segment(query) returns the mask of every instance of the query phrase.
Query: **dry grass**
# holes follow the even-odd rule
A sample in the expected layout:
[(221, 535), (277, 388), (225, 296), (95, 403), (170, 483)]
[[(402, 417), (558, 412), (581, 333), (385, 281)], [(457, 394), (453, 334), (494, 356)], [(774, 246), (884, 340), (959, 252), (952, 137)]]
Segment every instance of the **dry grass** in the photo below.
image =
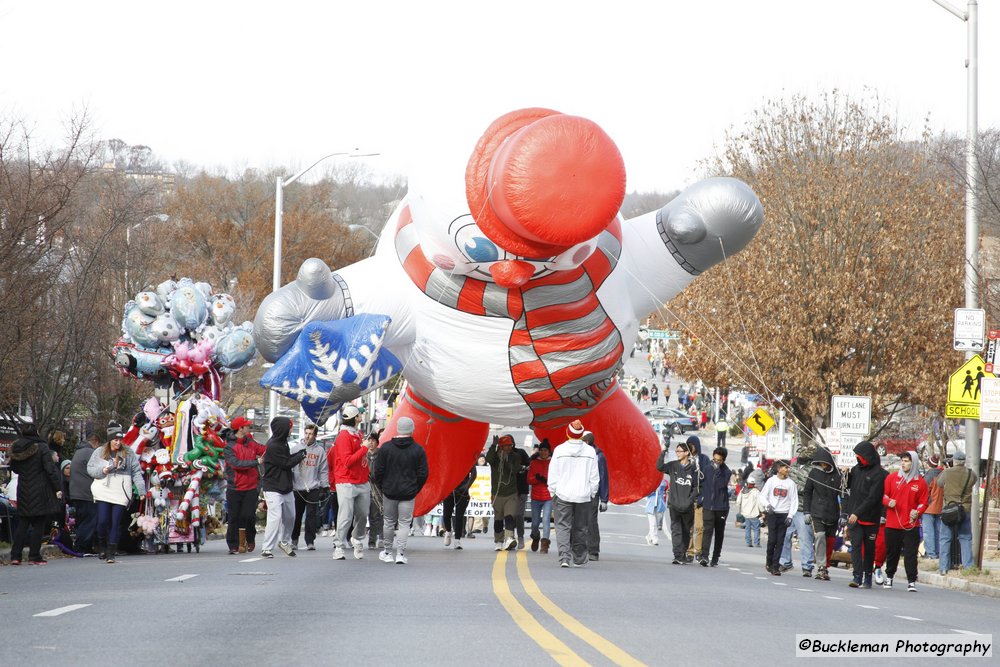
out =
[[(991, 585), (1000, 586), (1000, 571), (992, 571), (987, 568), (981, 569), (973, 567), (960, 570), (952, 570), (948, 572), (948, 576), (959, 578), (973, 582)], [(938, 569), (939, 561), (935, 559), (921, 559), (918, 564), (919, 571), (933, 572), (937, 573)], [(996, 560), (1000, 559), (996, 552), (992, 552), (986, 555), (985, 560)]]

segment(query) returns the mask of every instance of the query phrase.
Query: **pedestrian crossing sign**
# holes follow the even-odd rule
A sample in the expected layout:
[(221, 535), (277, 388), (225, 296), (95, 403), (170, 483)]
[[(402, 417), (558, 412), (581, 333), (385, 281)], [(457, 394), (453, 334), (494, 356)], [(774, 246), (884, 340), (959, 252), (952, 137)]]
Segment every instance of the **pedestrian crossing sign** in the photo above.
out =
[(980, 413), (980, 399), (982, 387), (982, 379), (997, 377), (992, 373), (985, 372), (985, 363), (981, 356), (977, 354), (967, 361), (951, 375), (948, 384), (948, 390), (946, 412), (946, 418), (965, 419), (979, 419)]
[(764, 436), (769, 430), (775, 426), (775, 422), (773, 418), (764, 408), (758, 408), (745, 422), (746, 426), (754, 433), (759, 436)]

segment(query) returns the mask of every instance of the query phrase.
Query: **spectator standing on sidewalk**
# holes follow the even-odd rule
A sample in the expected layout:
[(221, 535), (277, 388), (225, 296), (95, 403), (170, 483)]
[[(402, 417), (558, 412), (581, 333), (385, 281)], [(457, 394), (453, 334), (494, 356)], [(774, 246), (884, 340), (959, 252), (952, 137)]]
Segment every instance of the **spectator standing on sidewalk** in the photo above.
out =
[(91, 490), (93, 480), (87, 472), (87, 468), (91, 455), (100, 445), (100, 440), (92, 431), (84, 441), (79, 444), (72, 458), (70, 478), (70, 492), (69, 499), (74, 509), (76, 520), (76, 539), (74, 545), (74, 550), (84, 555), (94, 553), (94, 542), (96, 526), (96, 507)]
[(108, 443), (102, 447), (94, 450), (88, 463), (88, 473), (97, 483), (92, 483), (92, 492), (95, 498), (97, 513), (96, 538), (99, 551), (109, 564), (115, 563), (118, 542), (121, 536), (121, 520), (132, 497), (133, 486), (141, 498), (145, 493), (145, 483), (138, 457), (130, 447), (123, 446), (123, 429), (117, 424), (111, 422), (107, 430)]
[(931, 455), (928, 460), (928, 469), (924, 476), (924, 480), (928, 488), (929, 494), (928, 506), (922, 517), (923, 540), (926, 559), (939, 559), (939, 541), (942, 530), (940, 515), (943, 504), (943, 489), (934, 483), (936, 479), (941, 473), (940, 458), (936, 455)]
[(306, 454), (304, 449), (298, 451), (294, 454), (290, 453), (288, 438), (293, 422), (285, 417), (276, 417), (270, 422), (271, 436), (267, 442), (262, 460), (263, 466), (262, 489), (267, 508), (267, 515), (261, 557), (272, 558), (275, 545), (289, 556), (295, 556), (295, 550), (291, 540), (291, 535), (295, 512), (295, 502), (293, 494), (293, 468), (301, 462)]
[(9, 453), (11, 472), (18, 474), (17, 499), (17, 528), (13, 538), (11, 550), (11, 565), (21, 565), (24, 544), (28, 541), (30, 564), (43, 566), (46, 562), (41, 555), (41, 540), (47, 533), (46, 525), (48, 518), (59, 510), (63, 494), (60, 478), (52, 453), (45, 441), (37, 434), (34, 425), (22, 426), (22, 434), (11, 446)]
[(315, 550), (315, 540), (320, 520), (319, 511), (325, 493), (329, 493), (329, 481), (328, 464), (324, 447), (316, 442), (318, 427), (314, 424), (307, 424), (304, 429), (304, 437), (303, 441), (305, 456), (293, 470), (293, 492), (295, 504), (295, 513), (291, 535), (291, 541), (294, 548), (298, 550), (298, 542), (304, 518), (304, 533), (306, 549), (310, 551)]
[(887, 477), (884, 484), (883, 504), (886, 509), (885, 540), (886, 548), (885, 570), (886, 578), (883, 588), (892, 589), (894, 575), (898, 567), (899, 558), (902, 553), (908, 583), (907, 591), (916, 592), (917, 568), (917, 554), (920, 538), (919, 532), (920, 518), (928, 504), (928, 489), (918, 470), (918, 458), (915, 451), (907, 451), (900, 456), (901, 469)]
[(405, 551), (413, 515), (414, 499), (426, 482), (428, 475), (428, 464), (425, 451), (412, 437), (415, 426), (411, 418), (402, 416), (396, 425), (397, 435), (377, 449), (373, 478), (383, 495), (383, 531), (384, 547), (379, 556), (380, 561), (406, 565), (408, 561)]
[(952, 466), (938, 476), (934, 483), (943, 490), (943, 507), (947, 507), (950, 503), (958, 503), (963, 507), (962, 519), (955, 526), (943, 525), (939, 545), (939, 571), (943, 576), (951, 568), (951, 546), (956, 537), (959, 543), (963, 569), (973, 567), (971, 516), (971, 499), (973, 491), (978, 491), (977, 482), (979, 477), (970, 469), (965, 467), (965, 453), (959, 450), (954, 456)]

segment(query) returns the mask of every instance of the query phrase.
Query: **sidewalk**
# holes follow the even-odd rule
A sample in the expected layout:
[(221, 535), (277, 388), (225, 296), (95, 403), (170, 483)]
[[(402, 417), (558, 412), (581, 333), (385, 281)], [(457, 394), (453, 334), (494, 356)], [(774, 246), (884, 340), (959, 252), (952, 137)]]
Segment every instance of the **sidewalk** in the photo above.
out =
[[(937, 587), (963, 591), (973, 594), (1000, 599), (1000, 586), (970, 581), (956, 576), (947, 575), (943, 576), (934, 572), (918, 571), (918, 581), (924, 584)], [(1000, 571), (1000, 561), (983, 561), (983, 569), (993, 572)]]

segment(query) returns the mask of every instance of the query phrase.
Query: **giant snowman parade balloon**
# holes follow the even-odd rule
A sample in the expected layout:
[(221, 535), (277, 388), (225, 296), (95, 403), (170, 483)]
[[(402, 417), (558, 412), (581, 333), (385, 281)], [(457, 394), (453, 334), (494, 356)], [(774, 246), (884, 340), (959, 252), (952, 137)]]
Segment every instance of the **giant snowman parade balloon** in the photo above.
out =
[(424, 514), (452, 490), (474, 464), (487, 439), (490, 424), (527, 425), (556, 446), (565, 440), (565, 425), (579, 418), (607, 456), (611, 502), (627, 504), (649, 494), (662, 478), (654, 466), (660, 447), (652, 427), (615, 380), (643, 320), (705, 271), (747, 246), (764, 220), (761, 204), (747, 184), (732, 178), (710, 178), (694, 184), (661, 209), (624, 221), (619, 214), (625, 191), (624, 161), (612, 139), (592, 120), (533, 107), (512, 112), (497, 119), (478, 140), (461, 177), (423, 187), (419, 175), (411, 175), (409, 191), (384, 225), (375, 256), (332, 272), (320, 258), (304, 261), (295, 280), (263, 299), (252, 328), (259, 352), (273, 364), (260, 383), (299, 402), (313, 420), (325, 420), (348, 401), (374, 389), (401, 371), (409, 385), (382, 438), (393, 437), (398, 419), (408, 415), (416, 425), (414, 436), (427, 450), (431, 477), (417, 498), (416, 514)]

